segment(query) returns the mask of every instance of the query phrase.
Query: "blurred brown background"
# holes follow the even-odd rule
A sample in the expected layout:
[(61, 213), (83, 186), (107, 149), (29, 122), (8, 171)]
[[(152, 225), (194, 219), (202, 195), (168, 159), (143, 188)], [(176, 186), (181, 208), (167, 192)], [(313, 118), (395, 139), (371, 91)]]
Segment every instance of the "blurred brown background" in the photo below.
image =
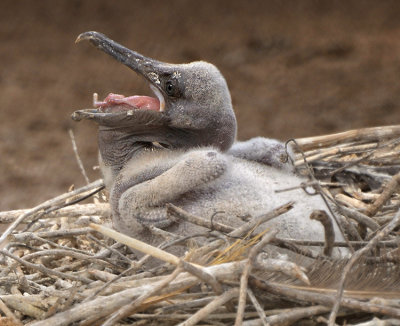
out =
[(0, 210), (27, 207), (64, 192), (72, 184), (79, 186), (84, 184), (75, 159), (68, 133), (69, 127), (74, 130), (80, 154), (92, 180), (99, 177), (98, 172), (91, 169), (97, 162), (96, 128), (88, 122), (74, 123), (69, 119), (73, 110), (90, 107), (93, 92), (98, 92), (101, 99), (111, 91), (127, 95), (150, 93), (146, 84), (128, 69), (87, 44), (74, 45), (75, 36), (84, 31), (97, 29), (117, 41), (146, 55), (165, 61), (179, 63), (202, 59), (216, 64), (224, 74), (230, 87), (239, 124), (239, 139), (245, 139), (258, 135), (284, 139), (329, 133), (353, 128), (400, 123), (400, 6), (398, 1), (221, 1), (187, 1), (183, 0), (157, 1), (77, 1), (35, 1), (1, 0), (0, 7)]

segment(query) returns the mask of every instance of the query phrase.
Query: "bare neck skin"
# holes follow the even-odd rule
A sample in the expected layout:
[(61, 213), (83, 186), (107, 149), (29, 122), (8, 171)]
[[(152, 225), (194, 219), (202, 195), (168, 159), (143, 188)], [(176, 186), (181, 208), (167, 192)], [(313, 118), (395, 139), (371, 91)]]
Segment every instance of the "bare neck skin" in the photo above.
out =
[(139, 154), (144, 151), (152, 148), (153, 146), (151, 142), (147, 142), (143, 140), (137, 139), (124, 132), (114, 130), (99, 128), (98, 136), (99, 150), (103, 164), (112, 167), (114, 171), (119, 171), (132, 157)]

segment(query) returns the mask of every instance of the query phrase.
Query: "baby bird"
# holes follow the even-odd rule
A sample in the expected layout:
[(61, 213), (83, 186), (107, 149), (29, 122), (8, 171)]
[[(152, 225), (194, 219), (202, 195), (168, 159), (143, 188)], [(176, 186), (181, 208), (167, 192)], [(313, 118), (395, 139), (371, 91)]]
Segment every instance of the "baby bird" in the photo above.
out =
[[(198, 228), (186, 223), (174, 222), (167, 214), (165, 204), (172, 203), (195, 215), (209, 219), (217, 212), (216, 220), (234, 227), (243, 223), (243, 218), (258, 216), (290, 201), (295, 200), (294, 209), (267, 223), (268, 227), (277, 228), (281, 237), (309, 240), (324, 240), (324, 230), (320, 222), (308, 219), (313, 210), (326, 207), (319, 196), (308, 196), (301, 188), (276, 194), (276, 190), (298, 186), (305, 180), (295, 174), (288, 160), (284, 144), (278, 141), (264, 138), (255, 138), (245, 142), (236, 142), (237, 124), (227, 83), (218, 69), (212, 64), (201, 61), (184, 64), (169, 64), (146, 57), (119, 44), (97, 32), (87, 32), (79, 35), (77, 41), (87, 40), (146, 79), (156, 97), (108, 94), (104, 101), (95, 101), (93, 109), (75, 111), (72, 118), (76, 120), (89, 119), (98, 123), (99, 160), (106, 186), (110, 192), (110, 203), (112, 208), (114, 228), (124, 233), (154, 244), (158, 241), (144, 226), (152, 225), (179, 234), (189, 234)], [(343, 239), (335, 226), (337, 240)]]

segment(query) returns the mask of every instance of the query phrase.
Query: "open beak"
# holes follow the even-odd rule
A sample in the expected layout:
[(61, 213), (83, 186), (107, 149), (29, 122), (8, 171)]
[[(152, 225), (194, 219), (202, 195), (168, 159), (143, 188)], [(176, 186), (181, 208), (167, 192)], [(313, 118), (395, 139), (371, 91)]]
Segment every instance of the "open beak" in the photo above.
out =
[[(169, 69), (168, 64), (146, 57), (115, 42), (104, 35), (94, 31), (81, 33), (76, 39), (76, 43), (87, 40), (99, 49), (111, 56), (145, 78), (148, 82), (157, 99), (143, 96), (135, 96), (125, 97), (121, 95), (111, 94), (103, 101), (94, 103), (95, 108), (91, 109), (75, 111), (71, 117), (75, 120), (90, 119), (95, 120), (102, 119), (106, 119), (110, 114), (119, 116), (136, 115), (135, 111), (154, 111), (149, 115), (159, 114), (163, 112), (165, 108), (165, 101), (159, 76)], [(138, 114), (144, 116), (144, 112)]]

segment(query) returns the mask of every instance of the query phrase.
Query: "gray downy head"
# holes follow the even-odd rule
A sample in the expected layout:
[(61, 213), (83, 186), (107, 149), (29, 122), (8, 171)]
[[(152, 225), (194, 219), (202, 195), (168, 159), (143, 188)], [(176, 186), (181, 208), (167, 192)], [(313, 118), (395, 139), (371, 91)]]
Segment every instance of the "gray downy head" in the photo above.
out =
[(154, 98), (142, 96), (126, 97), (108, 97), (102, 102), (96, 102), (94, 109), (80, 110), (73, 113), (72, 118), (76, 120), (88, 119), (99, 123), (99, 146), (102, 157), (106, 164), (111, 165), (121, 164), (132, 156), (132, 152), (137, 144), (149, 144), (156, 142), (166, 147), (185, 149), (202, 146), (212, 146), (222, 151), (229, 149), (236, 137), (236, 120), (232, 107), (230, 94), (225, 79), (216, 67), (209, 63), (201, 61), (185, 64), (171, 64), (158, 61), (144, 56), (117, 43), (98, 32), (86, 32), (79, 35), (76, 42), (87, 40), (98, 48), (125, 65), (146, 79), (155, 94)]

